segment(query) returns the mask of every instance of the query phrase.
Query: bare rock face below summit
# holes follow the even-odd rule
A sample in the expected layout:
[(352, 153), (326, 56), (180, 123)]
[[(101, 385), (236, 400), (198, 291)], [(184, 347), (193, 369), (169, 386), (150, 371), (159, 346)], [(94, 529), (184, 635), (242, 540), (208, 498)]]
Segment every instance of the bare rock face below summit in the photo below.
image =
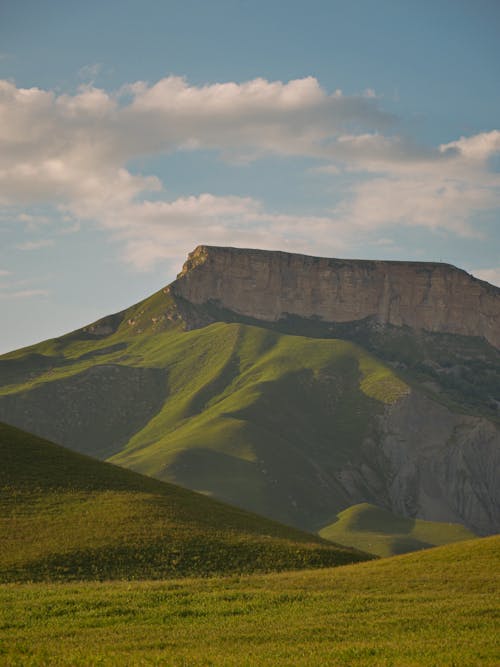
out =
[(350, 322), (371, 318), (380, 323), (434, 332), (484, 337), (491, 345), (500, 348), (500, 289), (476, 278), (453, 266), (439, 263), (353, 260), (320, 258), (283, 252), (202, 246), (198, 246), (188, 257), (182, 271), (171, 287), (174, 294), (196, 305), (211, 303), (245, 316), (266, 321), (276, 321), (288, 315), (319, 319), (329, 323)]
[(498, 483), (498, 471), (500, 467), (500, 427), (487, 419), (457, 414), (427, 398), (419, 392), (411, 391), (408, 395), (387, 408), (378, 421), (375, 437), (367, 439), (363, 445), (363, 465), (347, 466), (337, 476), (347, 496), (354, 499), (371, 498), (371, 502), (398, 515), (436, 521), (465, 524), (479, 535), (500, 532), (500, 487)]

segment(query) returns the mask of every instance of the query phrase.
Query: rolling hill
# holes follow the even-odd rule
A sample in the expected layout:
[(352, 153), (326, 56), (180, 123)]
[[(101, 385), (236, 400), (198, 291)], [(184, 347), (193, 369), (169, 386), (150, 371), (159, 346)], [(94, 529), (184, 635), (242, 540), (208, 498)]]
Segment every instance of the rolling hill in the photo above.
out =
[(7, 425), (0, 424), (0, 544), (0, 581), (50, 581), (157, 578), (276, 570), (344, 564), (370, 558), (355, 550), (332, 545), (316, 537), (221, 503), (206, 497), (73, 452)]
[[(48, 438), (90, 455), (108, 459), (120, 465), (203, 492), (283, 522), (310, 529), (324, 525), (336, 512), (336, 508), (349, 504), (349, 496), (336, 478), (336, 468), (362, 459), (361, 444), (377, 415), (383, 414), (384, 407), (409, 391), (406, 385), (392, 371), (356, 345), (346, 341), (309, 339), (237, 323), (217, 323), (187, 332), (178, 325), (152, 334), (148, 330), (134, 335), (122, 326), (109, 340), (72, 337), (44, 344), (43, 363), (51, 362), (53, 366), (6, 389), (0, 399), (1, 417)], [(29, 352), (19, 359), (23, 365), (34, 353)], [(3, 361), (16, 368), (16, 357)]]
[[(232, 504), (312, 532), (332, 524), (341, 510), (366, 501), (403, 517), (463, 524), (480, 535), (500, 531), (500, 422), (500, 351), (495, 347), (497, 290), (450, 266), (327, 260), (277, 253), (201, 247), (187, 262), (177, 281), (133, 307), (66, 335), (0, 357), (0, 419), (77, 451), (222, 499)], [(446, 297), (450, 302), (449, 320), (431, 313)], [(474, 302), (479, 299), (481, 329), (475, 329)], [(343, 321), (328, 321), (325, 317), (339, 306)], [(238, 289), (247, 301), (237, 310)], [(430, 329), (414, 328), (420, 316)], [(296, 312), (278, 314), (297, 303)], [(380, 299), (371, 283), (381, 285)], [(465, 297), (455, 296), (459, 287)]]
[(195, 578), (171, 581), (37, 584), (0, 585), (1, 656), (4, 664), (30, 666), (141, 665), (170, 664), (203, 665), (333, 666), (374, 667), (401, 665), (412, 667), (453, 667), (497, 667), (499, 654), (498, 640), (500, 536), (467, 541), (401, 556), (337, 568), (232, 577)]
[(438, 522), (432, 522), (395, 516), (396, 515), (367, 503), (362, 503), (345, 510), (339, 514), (336, 521), (322, 528), (319, 533), (322, 537), (342, 544), (349, 545), (380, 556), (391, 556), (459, 541), (474, 539), (474, 534), (461, 525)]

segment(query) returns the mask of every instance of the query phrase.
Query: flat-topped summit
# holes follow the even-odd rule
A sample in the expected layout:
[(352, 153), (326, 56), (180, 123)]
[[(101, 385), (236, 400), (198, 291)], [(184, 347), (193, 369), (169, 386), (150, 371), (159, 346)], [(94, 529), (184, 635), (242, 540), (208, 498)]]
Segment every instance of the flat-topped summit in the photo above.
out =
[(196, 305), (211, 303), (245, 316), (267, 321), (277, 321), (290, 315), (336, 323), (357, 321), (370, 318), (380, 323), (438, 332), (483, 337), (496, 347), (500, 347), (500, 289), (476, 278), (456, 267), (444, 263), (338, 259), (317, 257), (285, 252), (200, 245), (189, 256), (172, 287), (173, 293)]

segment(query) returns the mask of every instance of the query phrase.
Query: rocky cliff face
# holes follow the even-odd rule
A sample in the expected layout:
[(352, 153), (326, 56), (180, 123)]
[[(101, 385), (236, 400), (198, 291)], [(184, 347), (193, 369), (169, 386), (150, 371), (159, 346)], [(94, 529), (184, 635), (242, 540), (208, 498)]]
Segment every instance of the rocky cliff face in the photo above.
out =
[(371, 318), (381, 323), (439, 332), (483, 337), (496, 347), (500, 349), (500, 289), (480, 280), (450, 265), (437, 263), (351, 260), (320, 258), (282, 252), (199, 246), (189, 256), (181, 272), (171, 287), (173, 293), (196, 305), (212, 302), (241, 315), (268, 321), (276, 321), (287, 315), (321, 319), (332, 323), (349, 322)]
[(399, 515), (437, 521), (463, 523), (479, 534), (497, 533), (500, 529), (500, 491), (497, 472), (500, 468), (500, 426), (482, 418), (457, 414), (425, 397), (421, 392), (413, 391), (386, 409), (384, 415), (379, 418), (375, 437), (366, 439), (363, 445), (364, 461), (362, 465), (344, 467), (337, 477), (349, 499), (367, 498)]

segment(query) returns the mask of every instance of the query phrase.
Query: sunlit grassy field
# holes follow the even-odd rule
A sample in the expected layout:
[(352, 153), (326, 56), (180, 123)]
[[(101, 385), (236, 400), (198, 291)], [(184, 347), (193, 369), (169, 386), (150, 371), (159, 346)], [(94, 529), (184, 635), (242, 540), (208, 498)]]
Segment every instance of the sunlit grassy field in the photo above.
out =
[(500, 647), (498, 638), (500, 542), (499, 536), (475, 540), (392, 558), (331, 569), (275, 574), (145, 582), (4, 585), (0, 587), (1, 643), (0, 663), (8, 665), (269, 665), (408, 666), (471, 667), (500, 664)]

